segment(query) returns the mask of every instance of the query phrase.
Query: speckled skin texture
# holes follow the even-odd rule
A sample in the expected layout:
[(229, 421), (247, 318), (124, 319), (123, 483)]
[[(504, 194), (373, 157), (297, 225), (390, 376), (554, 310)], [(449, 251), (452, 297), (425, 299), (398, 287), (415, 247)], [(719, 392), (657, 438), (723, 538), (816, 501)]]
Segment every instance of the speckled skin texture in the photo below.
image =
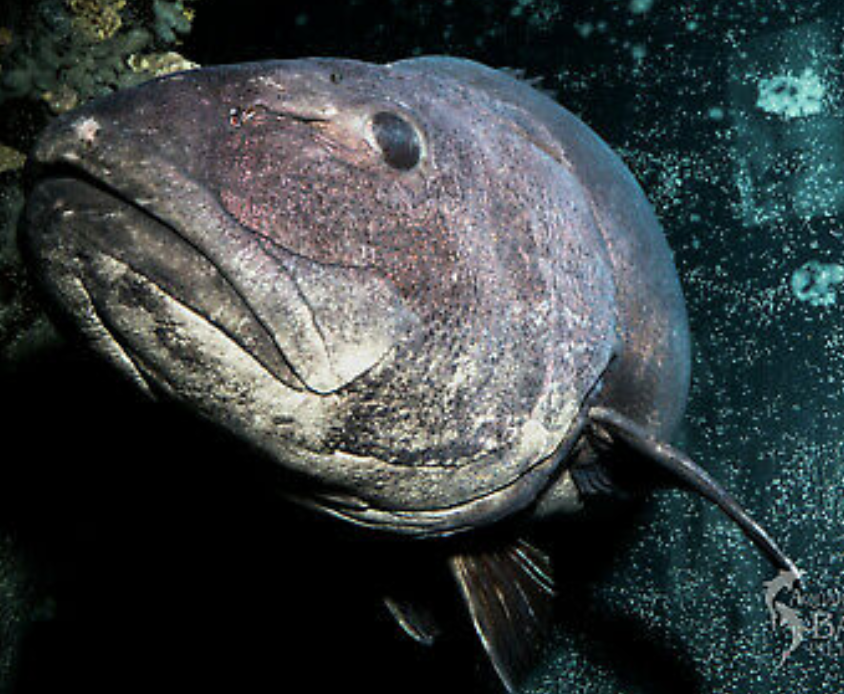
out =
[[(201, 70), (165, 78), (94, 103), (57, 121), (43, 135), (34, 155), (49, 174), (34, 190), (28, 209), (27, 248), (46, 289), (92, 344), (144, 387), (161, 389), (263, 450), (281, 466), (311, 481), (310, 502), (357, 523), (414, 534), (447, 534), (500, 519), (532, 504), (556, 484), (565, 484), (567, 459), (589, 404), (609, 404), (664, 437), (670, 436), (685, 408), (690, 357), (685, 312), (670, 254), (649, 205), (620, 160), (579, 120), (527, 85), (475, 63), (445, 58), (422, 58), (382, 66), (335, 59), (269, 62)], [(372, 134), (371, 118), (378, 112), (394, 113), (413, 125), (423, 146), (420, 163), (407, 171), (389, 166)]]

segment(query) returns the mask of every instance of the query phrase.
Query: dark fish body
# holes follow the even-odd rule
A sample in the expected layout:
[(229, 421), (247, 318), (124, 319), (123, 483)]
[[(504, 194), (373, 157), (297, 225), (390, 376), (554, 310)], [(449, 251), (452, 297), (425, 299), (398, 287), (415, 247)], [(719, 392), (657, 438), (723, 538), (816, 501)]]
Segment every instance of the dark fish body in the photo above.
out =
[[(24, 243), (46, 292), (94, 347), (146, 389), (164, 392), (247, 441), (307, 484), (295, 492), (310, 504), (361, 525), (419, 536), (449, 536), (514, 516), (579, 510), (584, 496), (575, 468), (594, 472), (615, 445), (651, 460), (719, 503), (775, 561), (786, 561), (769, 539), (705, 474), (667, 444), (685, 409), (689, 376), (689, 333), (679, 281), (660, 226), (640, 189), (618, 157), (575, 116), (521, 81), (469, 61), (433, 56), (379, 65), (330, 58), (269, 62), (205, 69), (163, 78), (88, 105), (52, 123), (33, 152), (41, 175), (30, 196)], [(452, 566), (479, 633), (506, 685), (517, 665), (502, 654), (512, 646), (512, 604), (483, 604), (485, 564), (507, 565), (524, 595), (553, 592), (541, 555), (522, 542), (477, 561), (457, 556)], [(394, 606), (399, 621), (413, 635), (413, 614)]]

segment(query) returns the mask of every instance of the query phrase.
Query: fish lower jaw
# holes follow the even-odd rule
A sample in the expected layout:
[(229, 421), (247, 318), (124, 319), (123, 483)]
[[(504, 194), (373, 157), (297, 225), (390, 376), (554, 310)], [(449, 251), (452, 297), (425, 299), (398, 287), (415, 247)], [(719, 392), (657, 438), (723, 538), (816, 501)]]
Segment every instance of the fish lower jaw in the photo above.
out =
[(289, 495), (292, 501), (358, 526), (371, 530), (420, 538), (443, 538), (463, 533), (494, 524), (518, 513), (530, 506), (545, 487), (559, 462), (558, 456), (552, 455), (542, 460), (523, 472), (510, 482), (460, 502), (445, 506), (429, 508), (392, 508), (374, 503), (354, 494), (326, 492), (306, 495)]

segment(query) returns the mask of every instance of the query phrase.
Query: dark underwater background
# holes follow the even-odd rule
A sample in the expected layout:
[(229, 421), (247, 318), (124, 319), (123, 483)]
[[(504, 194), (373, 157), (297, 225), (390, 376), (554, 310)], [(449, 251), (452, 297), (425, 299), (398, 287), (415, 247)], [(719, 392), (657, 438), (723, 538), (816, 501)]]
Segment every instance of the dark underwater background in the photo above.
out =
[(0, 692), (246, 691), (499, 692), (444, 573), (429, 582), (447, 606), (442, 643), (429, 650), (403, 637), (380, 602), (393, 574), (414, 569), (412, 551), (386, 543), (363, 543), (355, 534), (280, 503), (262, 465), (226, 437), (170, 406), (148, 402), (110, 371), (54, 334), (20, 264), (13, 236), (23, 201), (23, 161), (39, 130), (58, 112), (171, 67), (319, 55), (386, 61), (418, 54), (444, 53), (469, 57), (534, 79), (605, 138), (634, 171), (663, 222), (687, 298), (694, 341), (693, 391), (679, 444), (737, 495), (805, 570), (804, 598), (786, 596), (801, 611), (804, 642), (782, 663), (791, 635), (767, 613), (763, 584), (774, 574), (731, 524), (702, 502), (679, 493), (662, 493), (600, 517), (542, 528), (553, 548), (560, 595), (552, 644), (525, 692), (623, 694), (844, 692), (844, 318), (841, 311), (844, 267), (844, 2), (800, 0), (594, 0), (585, 3), (560, 0), (183, 0), (0, 0), (0, 669)]

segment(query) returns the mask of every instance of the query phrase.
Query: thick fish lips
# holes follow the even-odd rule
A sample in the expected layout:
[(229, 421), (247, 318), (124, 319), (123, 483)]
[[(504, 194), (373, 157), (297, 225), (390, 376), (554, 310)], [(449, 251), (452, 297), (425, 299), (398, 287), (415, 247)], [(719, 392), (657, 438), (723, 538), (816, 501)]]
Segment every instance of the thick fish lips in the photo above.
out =
[(156, 312), (153, 291), (171, 297), (226, 334), (287, 386), (301, 390), (304, 386), (242, 296), (209, 259), (161, 220), (84, 172), (67, 168), (45, 169), (29, 198), (28, 241), (32, 254), (37, 257), (47, 288), (75, 319), (83, 322), (82, 329), (102, 341), (106, 334), (113, 339), (128, 361), (121, 363), (143, 382), (150, 364), (146, 364), (136, 332), (139, 326), (137, 311)]
[[(388, 281), (363, 268), (328, 267), (291, 253), (269, 240), (243, 229), (222, 210), (211, 193), (181, 173), (171, 162), (132, 151), (132, 145), (117, 138), (104, 142), (100, 123), (88, 114), (71, 121), (59, 121), (43, 135), (33, 155), (35, 182), (28, 203), (25, 242), (47, 289), (93, 342), (144, 386), (149, 379), (167, 383), (174, 360), (180, 367), (195, 368), (203, 361), (191, 346), (190, 336), (180, 334), (170, 318), (173, 300), (227, 336), (278, 380), (292, 389), (327, 394), (337, 390), (378, 364), (398, 341), (412, 332), (416, 322)], [(161, 364), (162, 349), (170, 363)]]

